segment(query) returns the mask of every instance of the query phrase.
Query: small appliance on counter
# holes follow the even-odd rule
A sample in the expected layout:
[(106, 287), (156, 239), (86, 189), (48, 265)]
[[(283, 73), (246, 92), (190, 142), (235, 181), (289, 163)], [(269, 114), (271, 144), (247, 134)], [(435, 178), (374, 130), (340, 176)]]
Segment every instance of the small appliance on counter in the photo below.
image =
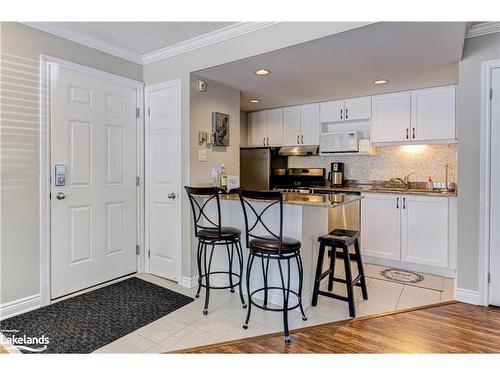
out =
[(344, 182), (344, 163), (338, 162), (334, 162), (332, 163), (331, 164), (331, 171), (329, 172), (328, 179), (330, 183), (331, 186), (335, 187), (339, 187), (343, 186)]

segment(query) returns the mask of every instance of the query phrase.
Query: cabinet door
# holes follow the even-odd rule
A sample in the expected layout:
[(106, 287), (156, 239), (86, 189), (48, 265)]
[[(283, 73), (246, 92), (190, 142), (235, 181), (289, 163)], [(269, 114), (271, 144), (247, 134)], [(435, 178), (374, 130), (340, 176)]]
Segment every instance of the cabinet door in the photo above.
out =
[(255, 112), (249, 112), (247, 116), (247, 132), (248, 130), (247, 137), (247, 145), (250, 146), (255, 146), (254, 140), (255, 124)]
[(410, 92), (395, 93), (373, 96), (372, 102), (371, 143), (384, 142), (404, 141), (409, 140), (410, 132)]
[(319, 145), (320, 122), (319, 113), (319, 103), (315, 103), (317, 104), (300, 105), (300, 115), (301, 131), (300, 144), (313, 145)]
[(371, 118), (371, 97), (361, 97), (359, 98), (345, 99), (344, 120), (367, 120)]
[(268, 145), (277, 146), (281, 146), (283, 143), (283, 112), (282, 108), (275, 109), (266, 111), (267, 119), (267, 141)]
[(361, 241), (362, 253), (368, 256), (397, 260), (400, 260), (400, 230), (401, 196), (390, 194), (364, 194), (365, 198), (361, 200)]
[(338, 100), (336, 101), (332, 101), (320, 103), (320, 122), (325, 123), (343, 121), (344, 117), (344, 100)]
[(253, 142), (255, 146), (262, 146), (266, 145), (266, 141), (267, 133), (266, 129), (267, 127), (267, 120), (266, 111), (258, 111), (260, 112), (255, 112), (254, 135), (254, 140)]
[(418, 196), (409, 195), (403, 196), (402, 213), (402, 260), (405, 261), (428, 265), (444, 267), (448, 267), (448, 198), (440, 197)]
[(450, 140), (456, 138), (455, 129), (455, 94), (456, 90), (455, 86), (448, 86), (412, 91), (411, 94), (411, 138), (417, 140)]
[(287, 146), (291, 146), (299, 144), (300, 140), (300, 123), (301, 119), (300, 106), (289, 107), (283, 108), (283, 144)]

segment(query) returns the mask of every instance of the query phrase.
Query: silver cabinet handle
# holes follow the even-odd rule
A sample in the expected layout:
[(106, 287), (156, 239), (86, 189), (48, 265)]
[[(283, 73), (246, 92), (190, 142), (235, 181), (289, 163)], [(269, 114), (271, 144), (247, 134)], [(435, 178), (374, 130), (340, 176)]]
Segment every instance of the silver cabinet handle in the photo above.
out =
[(345, 109), (345, 119), (348, 119), (348, 109)]
[(173, 192), (171, 193), (169, 193), (167, 197), (170, 199), (174, 199), (176, 198), (176, 194)]
[(415, 138), (415, 128), (412, 128), (412, 132), (413, 134), (412, 135), (414, 140)]
[(299, 144), (299, 135), (297, 135), (297, 144)]
[(269, 137), (267, 137), (267, 144), (269, 147)]
[(396, 204), (396, 208), (399, 209), (399, 197), (397, 197)]
[(404, 196), (403, 199), (403, 209), (406, 209), (406, 201)]
[(406, 139), (409, 139), (409, 130), (410, 129), (406, 128)]
[(340, 113), (340, 118), (342, 121), (343, 117), (343, 111), (341, 108)]
[(56, 194), (56, 198), (59, 200), (62, 200), (66, 198), (65, 194), (63, 192), (59, 192)]
[(266, 145), (265, 140), (265, 136), (263, 139), (263, 145), (265, 146)]
[(302, 134), (301, 136), (301, 142), (303, 145), (304, 141), (303, 143), (303, 138), (304, 138)]

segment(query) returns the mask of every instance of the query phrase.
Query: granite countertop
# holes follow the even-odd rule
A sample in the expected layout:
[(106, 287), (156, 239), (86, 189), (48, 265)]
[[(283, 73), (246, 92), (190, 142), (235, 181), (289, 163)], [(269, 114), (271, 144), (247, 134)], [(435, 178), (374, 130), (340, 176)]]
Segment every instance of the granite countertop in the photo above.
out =
[(421, 195), (439, 196), (450, 197), (457, 197), (457, 191), (433, 190), (429, 190), (422, 188), (411, 188), (407, 190), (401, 189), (403, 188), (386, 187), (378, 185), (364, 185), (351, 185), (339, 187), (332, 187), (328, 185), (320, 186), (315, 186), (311, 187), (314, 194), (318, 191), (352, 192), (371, 193), (405, 194), (404, 195), (410, 194)]
[[(363, 199), (363, 197), (359, 195), (333, 194), (295, 193), (283, 193), (283, 203), (285, 204), (309, 206), (333, 208)], [(238, 194), (221, 194), (219, 199), (230, 200), (239, 200)], [(252, 201), (252, 198), (247, 200)]]

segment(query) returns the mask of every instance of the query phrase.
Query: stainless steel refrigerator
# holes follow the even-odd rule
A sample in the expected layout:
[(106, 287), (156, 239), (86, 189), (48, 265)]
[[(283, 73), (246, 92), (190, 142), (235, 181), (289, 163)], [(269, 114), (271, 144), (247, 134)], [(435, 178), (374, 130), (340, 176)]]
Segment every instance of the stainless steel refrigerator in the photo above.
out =
[(240, 149), (240, 186), (243, 188), (258, 190), (269, 190), (271, 182), (271, 150), (268, 148), (254, 148), (250, 149)]

